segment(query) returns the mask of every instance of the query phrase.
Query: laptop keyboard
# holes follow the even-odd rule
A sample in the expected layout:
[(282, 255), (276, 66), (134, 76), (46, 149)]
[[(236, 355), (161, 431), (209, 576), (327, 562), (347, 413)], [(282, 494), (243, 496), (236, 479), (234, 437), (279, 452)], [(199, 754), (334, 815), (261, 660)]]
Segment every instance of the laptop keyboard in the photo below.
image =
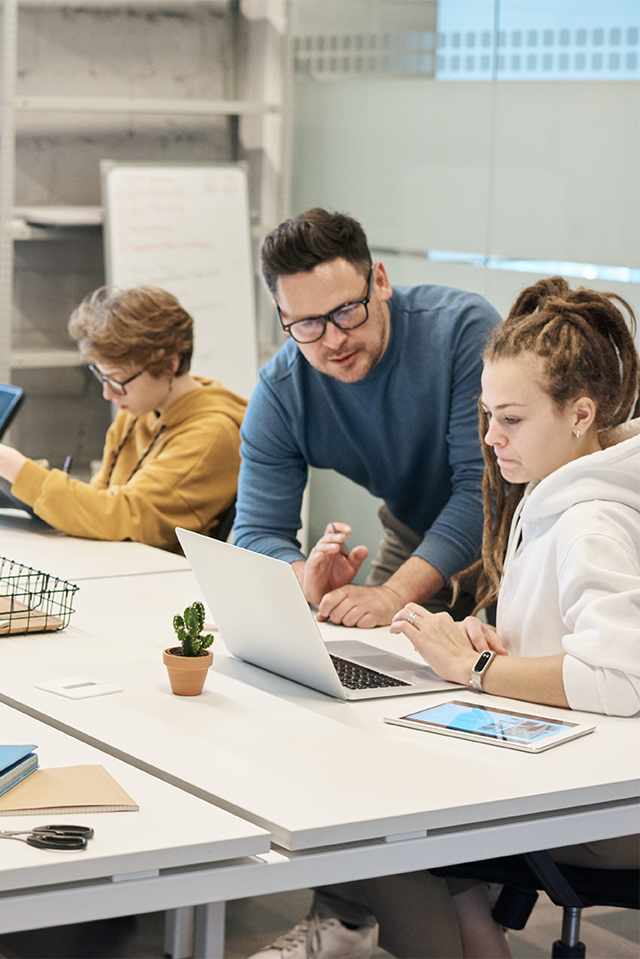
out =
[(405, 686), (409, 686), (409, 683), (341, 658), (334, 655), (329, 655), (332, 661), (342, 685), (351, 690)]

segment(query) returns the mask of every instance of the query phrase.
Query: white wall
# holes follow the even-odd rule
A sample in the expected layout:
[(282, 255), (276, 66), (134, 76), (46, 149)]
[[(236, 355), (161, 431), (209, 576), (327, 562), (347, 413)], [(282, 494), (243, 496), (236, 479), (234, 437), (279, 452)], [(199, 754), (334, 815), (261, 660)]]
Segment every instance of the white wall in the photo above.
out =
[[(168, 96), (221, 97), (226, 93), (229, 48), (222, 10), (194, 7), (181, 11), (128, 8), (77, 9), (75, 8), (19, 7), (18, 95)], [(224, 160), (229, 158), (225, 119), (207, 121), (82, 114), (32, 114), (19, 114), (17, 132), (16, 205), (100, 205), (99, 159)], [(14, 348), (44, 347), (71, 348), (65, 327), (70, 313), (82, 297), (104, 282), (101, 231), (88, 229), (83, 236), (67, 240), (17, 242), (13, 340)], [(55, 466), (71, 453), (77, 464), (100, 456), (110, 412), (97, 383), (85, 369), (14, 370), (13, 381), (25, 387), (27, 400), (12, 430), (11, 441), (27, 455), (48, 457)]]

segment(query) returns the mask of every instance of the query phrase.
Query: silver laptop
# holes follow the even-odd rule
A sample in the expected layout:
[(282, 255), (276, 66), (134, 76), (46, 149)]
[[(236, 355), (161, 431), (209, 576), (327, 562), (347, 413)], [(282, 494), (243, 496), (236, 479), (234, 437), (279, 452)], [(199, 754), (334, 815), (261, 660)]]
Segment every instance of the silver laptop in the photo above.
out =
[(431, 669), (353, 638), (324, 642), (317, 622), (305, 598), (296, 575), (290, 564), (182, 529), (177, 527), (176, 532), (224, 642), (230, 652), (240, 659), (342, 700), (358, 700), (453, 689), (456, 685), (442, 680)]

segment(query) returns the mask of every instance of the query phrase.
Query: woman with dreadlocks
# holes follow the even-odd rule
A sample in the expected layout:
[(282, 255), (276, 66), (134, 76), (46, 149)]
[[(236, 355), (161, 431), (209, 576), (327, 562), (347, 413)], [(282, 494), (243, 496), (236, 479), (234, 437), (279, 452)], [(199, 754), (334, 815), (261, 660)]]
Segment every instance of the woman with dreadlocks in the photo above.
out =
[[(480, 403), (480, 430), (485, 461), (484, 492), (485, 527), (476, 612), (497, 600), (497, 629), (472, 616), (456, 624), (447, 613), (432, 614), (411, 602), (396, 615), (390, 631), (405, 634), (428, 663), (445, 679), (468, 685), (480, 652), (490, 650), (491, 656), (481, 675), (481, 688), (487, 693), (543, 704), (612, 715), (631, 716), (640, 710), (640, 418), (638, 354), (634, 344), (635, 319), (628, 303), (613, 294), (583, 289), (572, 291), (562, 277), (552, 277), (525, 289), (486, 346)], [(639, 839), (636, 835), (552, 850), (552, 857), (561, 863), (608, 868), (638, 868)], [(478, 941), (479, 929), (492, 929), (494, 955), (509, 955), (507, 946), (496, 948), (488, 898), (480, 885), (453, 900), (466, 956), (486, 955)], [(619, 306), (629, 315), (630, 329)]]
[[(446, 679), (467, 684), (482, 649), (493, 653), (481, 676), (481, 689), (494, 695), (618, 716), (631, 716), (640, 712), (640, 419), (629, 419), (638, 412), (639, 360), (632, 334), (636, 324), (630, 306), (614, 294), (582, 289), (572, 291), (561, 277), (554, 277), (531, 286), (520, 295), (504, 323), (497, 328), (485, 351), (479, 425), (485, 457), (484, 493), (485, 527), (477, 610), (498, 599), (496, 630), (471, 616), (457, 625), (446, 612), (433, 615), (411, 602), (396, 615), (391, 631), (404, 633), (433, 669)], [(640, 836), (557, 849), (552, 854), (559, 862), (611, 868), (640, 867)], [(630, 329), (620, 308), (629, 315)]]
[(525, 289), (486, 347), (480, 406), (480, 428), (485, 459), (484, 494), (485, 524), (478, 610), (498, 599), (497, 630), (471, 617), (456, 626), (447, 614), (433, 615), (411, 603), (396, 615), (392, 631), (404, 633), (440, 676), (467, 684), (479, 650), (489, 648), (498, 653), (483, 673), (482, 686), (486, 692), (533, 702), (616, 715), (634, 715), (640, 708), (640, 420), (630, 420), (638, 411), (639, 358), (631, 333), (617, 303), (628, 312), (633, 329), (636, 324), (630, 307), (615, 295), (580, 289), (571, 291), (563, 278), (553, 277)]
[(11, 447), (0, 444), (0, 477), (11, 486), (0, 498), (0, 504), (23, 507), (56, 528), (71, 535), (104, 540), (131, 540), (180, 552), (174, 527), (181, 526), (209, 535), (235, 499), (239, 466), (239, 431), (247, 401), (224, 388), (219, 382), (194, 376), (189, 372), (193, 346), (193, 320), (174, 297), (162, 289), (142, 287), (123, 291), (103, 287), (86, 297), (70, 318), (69, 330), (89, 368), (101, 384), (104, 398), (113, 402), (119, 410), (107, 434), (100, 471), (88, 484), (69, 477), (67, 473), (28, 458)]

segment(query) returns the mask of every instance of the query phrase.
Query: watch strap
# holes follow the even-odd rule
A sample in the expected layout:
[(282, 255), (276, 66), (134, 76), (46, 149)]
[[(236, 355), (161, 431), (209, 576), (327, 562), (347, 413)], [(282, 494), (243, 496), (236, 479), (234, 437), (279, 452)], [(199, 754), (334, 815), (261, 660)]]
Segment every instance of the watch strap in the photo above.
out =
[(496, 655), (496, 651), (486, 650), (479, 655), (472, 668), (469, 684), (472, 688), (480, 692), (483, 691), (482, 681), (485, 674)]

